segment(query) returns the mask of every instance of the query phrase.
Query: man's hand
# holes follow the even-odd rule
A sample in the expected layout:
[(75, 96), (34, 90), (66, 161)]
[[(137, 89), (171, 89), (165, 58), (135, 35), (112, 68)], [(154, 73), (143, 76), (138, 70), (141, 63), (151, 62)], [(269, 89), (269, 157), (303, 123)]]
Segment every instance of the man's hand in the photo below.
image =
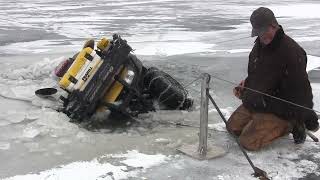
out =
[(317, 114), (313, 111), (309, 113), (308, 111), (308, 115), (306, 117), (305, 122), (305, 126), (307, 130), (315, 132), (319, 130), (319, 125), (318, 118), (319, 118)]
[(316, 132), (319, 130), (319, 124), (316, 125), (312, 127), (309, 127), (307, 128), (309, 131)]
[(241, 97), (244, 87), (245, 80), (242, 80), (238, 86), (233, 89), (233, 92), (236, 97), (240, 99), (241, 99)]

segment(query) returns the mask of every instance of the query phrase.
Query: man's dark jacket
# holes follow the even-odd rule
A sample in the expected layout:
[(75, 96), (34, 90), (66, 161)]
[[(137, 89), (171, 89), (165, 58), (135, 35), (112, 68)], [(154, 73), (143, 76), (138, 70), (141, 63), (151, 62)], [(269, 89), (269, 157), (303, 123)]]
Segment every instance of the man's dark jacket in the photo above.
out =
[[(271, 43), (266, 46), (262, 46), (258, 37), (249, 56), (248, 71), (248, 76), (245, 81), (245, 86), (252, 89), (289, 101), (308, 108), (313, 108), (313, 98), (312, 91), (306, 70), (307, 58), (306, 53), (303, 48), (298, 45), (295, 41), (285, 34), (281, 27), (276, 33)], [(281, 101), (270, 97), (253, 92), (249, 90), (244, 90), (242, 97), (243, 105), (251, 111), (258, 112), (273, 113), (282, 118), (292, 122), (299, 121), (304, 121), (307, 129), (311, 129), (318, 124), (318, 118), (314, 111), (307, 110)]]

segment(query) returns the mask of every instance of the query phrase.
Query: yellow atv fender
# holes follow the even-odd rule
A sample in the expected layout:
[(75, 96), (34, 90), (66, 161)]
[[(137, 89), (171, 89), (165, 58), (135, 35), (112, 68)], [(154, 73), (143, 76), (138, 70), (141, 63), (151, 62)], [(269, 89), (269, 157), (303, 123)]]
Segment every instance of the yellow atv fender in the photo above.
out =
[(74, 91), (76, 89), (80, 89), (84, 83), (84, 82), (88, 80), (88, 76), (89, 78), (96, 67), (101, 63), (101, 59), (92, 48), (88, 47), (86, 48), (85, 48), (81, 51), (80, 52), (77, 57), (68, 70), (62, 78), (59, 83), (60, 87), (70, 92)]
[[(62, 78), (59, 83), (60, 87), (70, 92), (76, 90), (83, 91), (97, 71), (102, 63), (101, 59), (92, 48), (88, 47), (82, 50), (78, 55), (66, 73)], [(104, 102), (109, 103), (114, 103), (117, 98), (120, 94), (123, 88), (122, 84), (116, 81), (114, 81), (110, 88), (109, 87), (104, 97)], [(120, 78), (123, 79), (126, 77), (128, 71), (125, 67), (121, 69), (120, 74)]]

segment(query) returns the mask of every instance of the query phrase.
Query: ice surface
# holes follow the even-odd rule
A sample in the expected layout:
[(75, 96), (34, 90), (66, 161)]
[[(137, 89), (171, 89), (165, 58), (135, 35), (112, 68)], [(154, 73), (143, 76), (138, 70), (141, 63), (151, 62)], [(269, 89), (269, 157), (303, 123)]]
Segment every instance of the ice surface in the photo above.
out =
[(10, 148), (10, 143), (6, 142), (1, 142), (0, 140), (0, 151), (3, 150), (9, 150)]
[(7, 46), (2, 46), (0, 47), (0, 51), (7, 53), (18, 53), (16, 54), (30, 53), (30, 52), (35, 54), (40, 53), (47, 52), (59, 44), (59, 42), (55, 41), (41, 40), (37, 40), (39, 41), (26, 42), (14, 43)]
[(225, 132), (227, 131), (225, 127), (226, 126), (224, 122), (220, 123), (212, 124), (208, 124), (208, 128), (216, 131)]
[(12, 123), (19, 123), (25, 120), (26, 116), (26, 113), (25, 112), (13, 111), (9, 111), (6, 115), (6, 120)]
[[(319, 10), (320, 6), (319, 4), (309, 3), (310, 4), (304, 3), (306, 4), (301, 3), (303, 4), (289, 4), (281, 6), (269, 6), (277, 17), (296, 18), (308, 19), (313, 18), (320, 18)], [(301, 12), (302, 13), (297, 13), (297, 12)]]
[(148, 168), (165, 162), (170, 159), (164, 155), (160, 154), (154, 155), (150, 155), (139, 153), (138, 151), (134, 150), (130, 151), (129, 151), (125, 154), (110, 155), (112, 156), (110, 157), (119, 158), (127, 158), (121, 162), (129, 166), (136, 167), (141, 167)]
[[(298, 170), (304, 173), (313, 173), (317, 171), (318, 165), (315, 163), (311, 161), (305, 160), (301, 160), (298, 165)], [(315, 174), (319, 175), (320, 173), (318, 172)]]
[(158, 43), (151, 43), (148, 45), (144, 44), (146, 43), (141, 43), (139, 47), (139, 45), (134, 45), (133, 47), (137, 50), (133, 51), (138, 55), (152, 55), (165, 56), (169, 56), (183, 54), (194, 53), (201, 52), (205, 52), (211, 49), (214, 45), (212, 44), (207, 44), (199, 42), (191, 42), (187, 43), (183, 42), (166, 42), (162, 43), (160, 42)]
[(45, 110), (47, 111), (43, 111), (43, 112), (38, 120), (34, 122), (29, 124), (31, 127), (34, 126), (38, 128), (36, 129), (40, 129), (42, 135), (44, 135), (49, 134), (50, 136), (57, 137), (65, 136), (74, 135), (79, 132), (79, 127), (75, 124), (69, 122), (69, 119), (65, 114), (56, 112), (55, 111)]
[(320, 37), (316, 36), (318, 37), (307, 36), (309, 37), (295, 37), (294, 40), (298, 42), (306, 42), (319, 41), (320, 39)]
[[(100, 163), (98, 158), (91, 161), (83, 162), (75, 162), (65, 165), (60, 166), (56, 168), (45, 171), (43, 171), (38, 174), (34, 174), (20, 175), (4, 179), (6, 180), (38, 180), (46, 179), (51, 180), (55, 179), (64, 180), (77, 179), (81, 180), (98, 179), (112, 179), (117, 180), (122, 179), (126, 179), (130, 177), (137, 177), (138, 173), (149, 168), (165, 163), (170, 159), (165, 156), (160, 154), (154, 155), (142, 154), (135, 150), (126, 152), (126, 154), (122, 154), (106, 155), (106, 156), (120, 159), (125, 158), (125, 160), (121, 161), (125, 165), (117, 166), (110, 163)], [(37, 146), (37, 144), (32, 144), (28, 146)], [(130, 169), (129, 167), (136, 167)]]
[(33, 138), (40, 134), (40, 131), (37, 129), (33, 127), (28, 127), (23, 130), (23, 135), (21, 136), (28, 138)]
[(40, 144), (35, 142), (26, 142), (28, 143), (24, 143), (24, 146), (28, 149), (29, 153), (43, 152), (47, 150), (48, 149), (46, 149), (42, 147), (40, 147)]
[(25, 101), (34, 101), (34, 104), (41, 106), (41, 103), (47, 106), (53, 106), (52, 102), (40, 99), (36, 97), (34, 93), (37, 89), (47, 87), (52, 87), (57, 86), (57, 80), (53, 73), (54, 68), (64, 59), (64, 57), (60, 57), (55, 59), (45, 59), (34, 64), (30, 65), (26, 67), (5, 70), (5, 73), (0, 74), (0, 83), (1, 81), (0, 88), (0, 95), (8, 98)]
[(0, 119), (0, 126), (5, 126), (11, 124), (10, 122), (3, 119)]
[[(135, 2), (128, 0), (117, 0), (112, 2), (55, 0), (30, 2), (25, 0), (0, 2), (0, 64), (2, 68), (0, 78), (0, 95), (7, 98), (1, 98), (0, 133), (0, 161), (5, 160), (6, 167), (0, 166), (1, 178), (10, 176), (14, 179), (136, 179), (146, 178), (151, 179), (253, 179), (250, 175), (252, 171), (234, 142), (226, 133), (225, 125), (210, 104), (209, 121), (210, 134), (214, 134), (208, 141), (225, 147), (229, 152), (226, 156), (212, 161), (199, 162), (183, 157), (172, 158), (158, 153), (164, 152), (175, 155), (174, 149), (185, 143), (194, 143), (198, 140), (199, 110), (199, 82), (188, 87), (195, 100), (195, 110), (191, 112), (183, 111), (164, 111), (141, 115), (139, 127), (119, 128), (123, 134), (107, 129), (92, 132), (70, 122), (68, 117), (53, 110), (56, 105), (51, 101), (40, 99), (34, 96), (34, 91), (39, 88), (55, 86), (57, 81), (52, 74), (53, 68), (63, 60), (66, 53), (73, 54), (81, 48), (84, 39), (93, 37), (98, 39), (102, 36), (110, 37), (112, 33), (119, 32), (133, 48), (135, 53), (147, 64), (161, 67), (166, 71), (170, 71), (180, 80), (186, 84), (192, 80), (195, 75), (204, 72), (213, 73), (230, 80), (242, 78), (246, 71), (247, 55), (253, 44), (254, 38), (249, 38), (251, 29), (249, 18), (252, 10), (260, 6), (268, 6), (273, 10), (287, 33), (303, 46), (308, 53), (308, 71), (319, 67), (319, 12), (319, 2), (310, 0), (309, 3), (295, 0), (239, 1), (229, 0), (225, 1), (153, 0), (143, 0)], [(308, 139), (304, 145), (297, 146), (292, 143), (292, 136), (284, 138), (262, 151), (249, 154), (255, 164), (266, 171), (274, 179), (291, 179), (303, 177), (309, 174), (318, 172), (319, 147)], [(224, 115), (228, 118), (239, 102), (231, 98), (232, 87), (215, 81), (212, 90), (218, 91), (215, 97)], [(313, 82), (315, 109), (320, 110), (320, 85)], [(98, 157), (107, 151), (116, 156), (103, 164)], [(139, 148), (153, 152), (144, 154), (133, 150)], [(320, 139), (320, 131), (314, 134)], [(151, 60), (164, 60), (162, 63)], [(180, 123), (187, 126), (175, 126)], [(159, 164), (159, 175), (156, 170)]]
[(319, 57), (308, 55), (307, 67), (306, 71), (307, 69), (307, 72), (311, 71), (313, 69), (320, 67), (320, 57)]
[(163, 144), (168, 144), (172, 141), (169, 139), (163, 138), (159, 138), (155, 140), (155, 142)]

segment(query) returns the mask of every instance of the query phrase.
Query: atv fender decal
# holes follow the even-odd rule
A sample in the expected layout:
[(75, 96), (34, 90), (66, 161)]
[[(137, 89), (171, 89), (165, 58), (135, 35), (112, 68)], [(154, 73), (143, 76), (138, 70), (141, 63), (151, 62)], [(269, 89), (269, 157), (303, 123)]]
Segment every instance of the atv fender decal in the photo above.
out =
[(84, 82), (87, 81), (88, 77), (89, 78), (91, 70), (94, 68), (90, 67), (85, 74), (82, 79)]

